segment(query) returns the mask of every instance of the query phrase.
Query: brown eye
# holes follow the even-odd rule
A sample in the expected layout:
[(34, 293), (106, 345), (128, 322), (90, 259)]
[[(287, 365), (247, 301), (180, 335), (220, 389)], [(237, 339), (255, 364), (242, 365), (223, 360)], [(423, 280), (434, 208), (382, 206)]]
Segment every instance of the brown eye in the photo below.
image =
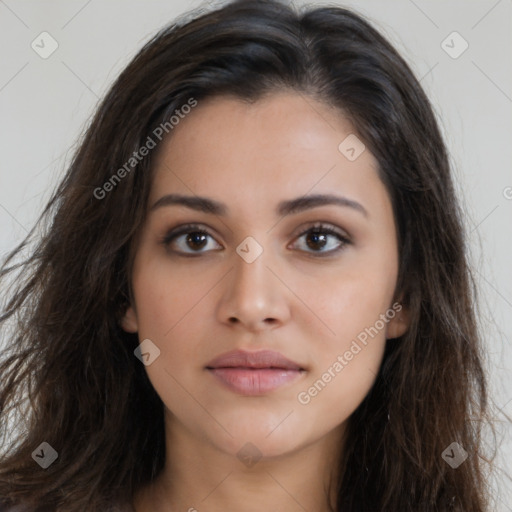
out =
[(209, 239), (213, 240), (213, 237), (208, 232), (196, 225), (189, 225), (187, 226), (183, 226), (177, 230), (172, 231), (165, 236), (162, 242), (165, 246), (177, 253), (193, 254), (195, 253), (200, 254), (207, 251), (201, 250), (208, 246)]
[(321, 256), (325, 254), (331, 254), (343, 249), (346, 245), (350, 243), (349, 239), (337, 230), (321, 224), (313, 227), (303, 232), (298, 238), (298, 240), (304, 238), (305, 243), (299, 244), (301, 249), (312, 254), (316, 253)]

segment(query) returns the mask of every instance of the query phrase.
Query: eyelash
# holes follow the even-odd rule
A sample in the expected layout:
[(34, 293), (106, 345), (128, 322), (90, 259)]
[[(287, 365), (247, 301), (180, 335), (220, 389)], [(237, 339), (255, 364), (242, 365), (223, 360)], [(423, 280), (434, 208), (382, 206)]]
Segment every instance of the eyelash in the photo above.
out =
[[(331, 235), (337, 237), (340, 243), (337, 248), (327, 251), (306, 251), (307, 254), (317, 257), (324, 257), (332, 255), (344, 249), (346, 245), (352, 244), (349, 238), (345, 236), (337, 230), (328, 225), (319, 222), (309, 227), (297, 236), (298, 239), (307, 234), (322, 234)], [(187, 224), (169, 232), (164, 236), (161, 242), (168, 249), (172, 241), (185, 234), (197, 233), (207, 235), (213, 238), (213, 236), (199, 225), (195, 224)], [(178, 251), (172, 251), (181, 256), (188, 257), (196, 257), (204, 253), (199, 251), (193, 251), (189, 253)]]

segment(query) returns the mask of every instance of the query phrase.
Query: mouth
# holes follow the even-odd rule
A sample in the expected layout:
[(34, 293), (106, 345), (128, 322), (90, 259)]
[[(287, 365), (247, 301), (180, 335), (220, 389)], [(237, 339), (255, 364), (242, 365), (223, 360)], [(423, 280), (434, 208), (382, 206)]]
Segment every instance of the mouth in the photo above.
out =
[(306, 369), (297, 363), (286, 358), (280, 353), (266, 350), (257, 352), (248, 352), (237, 350), (222, 355), (216, 358), (205, 367), (221, 383), (230, 390), (242, 395), (255, 396), (266, 394), (293, 382), (306, 373)]

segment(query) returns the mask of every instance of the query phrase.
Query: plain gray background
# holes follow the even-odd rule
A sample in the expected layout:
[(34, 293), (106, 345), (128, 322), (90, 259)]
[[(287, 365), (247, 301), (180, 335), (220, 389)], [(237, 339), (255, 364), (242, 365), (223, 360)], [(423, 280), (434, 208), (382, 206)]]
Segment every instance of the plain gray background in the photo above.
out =
[[(499, 491), (496, 511), (512, 510), (511, 480), (503, 476), (505, 471), (512, 476), (512, 445), (511, 424), (506, 422), (506, 416), (512, 418), (512, 274), (509, 269), (512, 244), (512, 0), (470, 1), (401, 0), (397, 1), (356, 0), (329, 4), (353, 8), (365, 16), (392, 41), (412, 67), (433, 103), (450, 150), (457, 184), (466, 212), (473, 264), (481, 293), (482, 317), (496, 418), (502, 443), (497, 462), (499, 480), (492, 483)], [(158, 29), (189, 9), (201, 6), (208, 9), (220, 2), (165, 0), (63, 0), (57, 1), (23, 0), (0, 0), (0, 257), (4, 257), (28, 232), (63, 174), (79, 135), (107, 88), (137, 51)], [(31, 46), (45, 38), (45, 51), (51, 49), (51, 40), (41, 32), (48, 32), (59, 46), (48, 58), (42, 58)], [(328, 3), (315, 1), (306, 3), (315, 6)], [(295, 5), (304, 5), (303, 1), (295, 0)]]

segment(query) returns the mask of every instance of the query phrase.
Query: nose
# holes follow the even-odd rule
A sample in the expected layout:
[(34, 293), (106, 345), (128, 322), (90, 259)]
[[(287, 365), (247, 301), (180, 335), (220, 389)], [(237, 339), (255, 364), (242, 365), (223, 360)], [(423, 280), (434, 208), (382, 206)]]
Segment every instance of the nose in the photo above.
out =
[(267, 255), (266, 250), (254, 261), (249, 263), (235, 253), (233, 257), (234, 266), (223, 281), (222, 295), (219, 302), (217, 312), (219, 321), (230, 326), (236, 325), (253, 332), (274, 328), (285, 323), (290, 315), (288, 298), (291, 293), (283, 282), (275, 266)]

